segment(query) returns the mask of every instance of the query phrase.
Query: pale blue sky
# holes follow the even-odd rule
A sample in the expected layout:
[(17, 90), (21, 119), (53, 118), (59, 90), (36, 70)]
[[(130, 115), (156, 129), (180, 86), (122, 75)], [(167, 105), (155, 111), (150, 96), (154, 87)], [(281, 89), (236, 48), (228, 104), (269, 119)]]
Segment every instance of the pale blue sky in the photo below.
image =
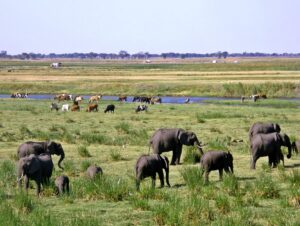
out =
[(271, 53), (276, 52), (281, 53), (285, 52), (300, 53), (300, 0), (150, 0), (27, 0), (0, 0), (0, 50), (7, 50), (10, 55), (25, 52), (45, 53), (100, 52), (117, 52), (125, 50), (132, 54), (141, 51), (147, 51), (152, 53), (171, 52), (192, 52), (201, 53), (221, 51), (236, 52), (266, 52)]

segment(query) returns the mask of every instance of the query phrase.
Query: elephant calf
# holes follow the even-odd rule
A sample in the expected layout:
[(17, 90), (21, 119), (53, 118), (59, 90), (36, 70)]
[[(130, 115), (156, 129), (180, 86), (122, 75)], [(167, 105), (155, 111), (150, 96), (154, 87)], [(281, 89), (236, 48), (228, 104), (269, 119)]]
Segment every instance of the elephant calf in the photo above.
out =
[(293, 141), (291, 145), (292, 145), (292, 150), (296, 152), (297, 154), (299, 152), (300, 148), (300, 141), (299, 140), (297, 141)]
[(98, 175), (102, 175), (103, 173), (102, 169), (100, 168), (102, 167), (96, 166), (89, 166), (86, 172), (87, 176), (92, 179), (96, 177)]
[(205, 182), (208, 182), (208, 178), (209, 172), (215, 170), (219, 170), (219, 174), (220, 180), (222, 180), (223, 172), (223, 168), (227, 174), (229, 172), (233, 173), (233, 157), (231, 153), (230, 152), (218, 151), (207, 151), (202, 157), (200, 163), (202, 168), (205, 173)]
[(170, 187), (169, 180), (169, 162), (168, 158), (164, 156), (160, 156), (159, 154), (153, 154), (151, 155), (142, 155), (137, 161), (135, 169), (136, 169), (136, 187), (139, 192), (140, 182), (140, 181), (147, 177), (151, 177), (152, 179), (152, 186), (154, 189), (155, 185), (156, 173), (160, 174), (159, 175), (161, 186), (162, 188), (164, 185), (164, 180), (163, 169), (165, 170), (166, 176), (166, 182), (168, 186), (169, 187)]
[(67, 176), (63, 175), (58, 177), (57, 177), (55, 181), (56, 194), (60, 194), (61, 195), (66, 192), (69, 193), (69, 178)]

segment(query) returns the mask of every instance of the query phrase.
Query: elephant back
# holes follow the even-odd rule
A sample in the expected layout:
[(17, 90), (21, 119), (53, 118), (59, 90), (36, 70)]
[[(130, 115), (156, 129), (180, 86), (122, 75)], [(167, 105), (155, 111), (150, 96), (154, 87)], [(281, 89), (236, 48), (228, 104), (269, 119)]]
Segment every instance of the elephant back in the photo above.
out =
[(33, 154), (38, 155), (46, 152), (47, 148), (46, 142), (37, 142), (30, 141), (23, 143), (18, 147), (17, 154), (19, 158), (23, 157), (28, 156), (31, 154)]

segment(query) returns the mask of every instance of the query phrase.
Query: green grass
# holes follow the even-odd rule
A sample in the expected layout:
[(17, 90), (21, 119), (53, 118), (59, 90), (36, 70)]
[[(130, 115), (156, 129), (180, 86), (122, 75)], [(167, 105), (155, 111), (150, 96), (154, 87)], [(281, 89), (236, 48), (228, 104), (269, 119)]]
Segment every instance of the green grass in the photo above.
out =
[[(134, 114), (135, 103), (115, 103), (117, 111), (113, 114), (104, 114), (103, 110), (111, 101), (99, 101), (99, 112), (92, 114), (85, 112), (49, 112), (49, 105), (54, 100), (32, 100), (0, 99), (0, 225), (183, 225), (296, 225), (300, 222), (299, 211), (300, 202), (299, 185), (299, 156), (293, 154), (291, 159), (285, 158), (286, 169), (281, 166), (274, 169), (268, 169), (267, 158), (263, 157), (258, 160), (256, 170), (249, 170), (250, 163), (248, 133), (249, 127), (256, 121), (269, 121), (279, 123), (283, 132), (288, 134), (293, 140), (300, 139), (300, 127), (299, 101), (276, 100), (269, 98), (255, 103), (247, 100), (243, 103), (239, 101), (213, 101), (204, 105), (196, 104), (181, 105), (171, 104), (151, 105), (148, 114)], [(66, 67), (56, 71), (48, 70), (48, 63), (28, 62), (0, 62), (0, 77), (9, 76), (5, 71), (6, 67), (17, 67), (16, 74), (21, 77), (33, 74), (41, 76), (51, 75), (76, 77), (76, 74), (84, 73), (88, 76), (102, 73), (112, 77), (107, 86), (96, 80), (87, 80), (90, 88), (84, 82), (79, 86), (80, 81), (62, 82), (37, 82), (36, 86), (24, 81), (17, 81), (15, 86), (22, 89), (26, 87), (49, 93), (59, 92), (98, 93), (113, 87), (111, 94), (138, 93), (153, 93), (158, 91), (162, 93), (186, 95), (190, 93), (219, 93), (223, 89), (232, 94), (230, 87), (216, 84), (213, 77), (206, 77), (207, 83), (198, 89), (199, 84), (185, 83), (206, 75), (190, 75), (194, 73), (217, 70), (224, 70), (223, 77), (232, 75), (231, 71), (248, 70), (249, 72), (259, 70), (292, 70), (298, 67), (298, 60), (286, 62), (282, 60), (273, 62), (244, 62), (239, 65), (212, 65), (200, 64), (190, 65), (184, 64), (172, 65), (101, 65), (93, 63), (66, 63)], [(212, 171), (209, 176), (209, 183), (205, 186), (198, 162), (199, 154), (195, 147), (183, 146), (181, 159), (182, 165), (170, 166), (170, 187), (158, 188), (160, 184), (157, 176), (155, 189), (151, 189), (151, 179), (147, 178), (141, 182), (141, 191), (136, 193), (134, 165), (139, 156), (148, 153), (149, 147), (148, 141), (156, 129), (163, 128), (182, 128), (196, 133), (200, 141), (204, 144), (203, 151), (216, 150), (230, 150), (234, 159), (234, 175), (224, 175), (223, 181), (219, 181), (218, 171)], [(60, 142), (65, 150), (64, 171), (57, 167), (59, 156), (53, 155), (55, 170), (51, 179), (51, 186), (45, 187), (40, 198), (35, 197), (35, 183), (31, 181), (28, 195), (20, 192), (17, 187), (16, 174), (16, 154), (18, 145), (29, 140), (43, 141), (48, 139)], [(170, 76), (171, 72), (177, 74), (174, 83), (167, 83), (154, 81), (130, 83), (114, 80), (114, 75), (133, 77), (140, 73), (155, 77), (164, 75)], [(56, 197), (53, 187), (55, 178), (64, 173), (70, 178), (71, 191), (69, 196)], [(99, 165), (103, 170), (103, 176), (90, 181), (86, 178), (85, 171), (92, 164)], [(0, 88), (4, 92), (10, 92), (17, 89), (3, 78)], [(293, 86), (275, 86), (276, 94), (285, 93)], [(266, 72), (268, 78), (282, 75), (281, 71)], [(247, 83), (235, 87), (241, 93), (248, 90)], [(270, 86), (260, 86), (255, 80), (256, 89), (262, 92)], [(172, 152), (163, 153), (171, 160)], [(81, 105), (85, 108), (87, 104), (86, 99)], [(296, 76), (298, 72), (288, 72)], [(201, 92), (209, 87), (209, 91)], [(241, 77), (245, 71), (240, 71)]]

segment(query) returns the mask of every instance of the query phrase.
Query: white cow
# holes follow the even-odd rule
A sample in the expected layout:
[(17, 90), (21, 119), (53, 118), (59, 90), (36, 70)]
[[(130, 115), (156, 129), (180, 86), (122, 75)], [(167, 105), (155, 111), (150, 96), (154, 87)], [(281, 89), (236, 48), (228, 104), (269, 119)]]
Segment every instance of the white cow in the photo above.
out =
[(62, 106), (62, 111), (69, 111), (69, 104), (65, 104), (63, 105)]
[(59, 68), (61, 65), (61, 63), (59, 62), (54, 62), (56, 63), (51, 63), (50, 67), (55, 68)]

